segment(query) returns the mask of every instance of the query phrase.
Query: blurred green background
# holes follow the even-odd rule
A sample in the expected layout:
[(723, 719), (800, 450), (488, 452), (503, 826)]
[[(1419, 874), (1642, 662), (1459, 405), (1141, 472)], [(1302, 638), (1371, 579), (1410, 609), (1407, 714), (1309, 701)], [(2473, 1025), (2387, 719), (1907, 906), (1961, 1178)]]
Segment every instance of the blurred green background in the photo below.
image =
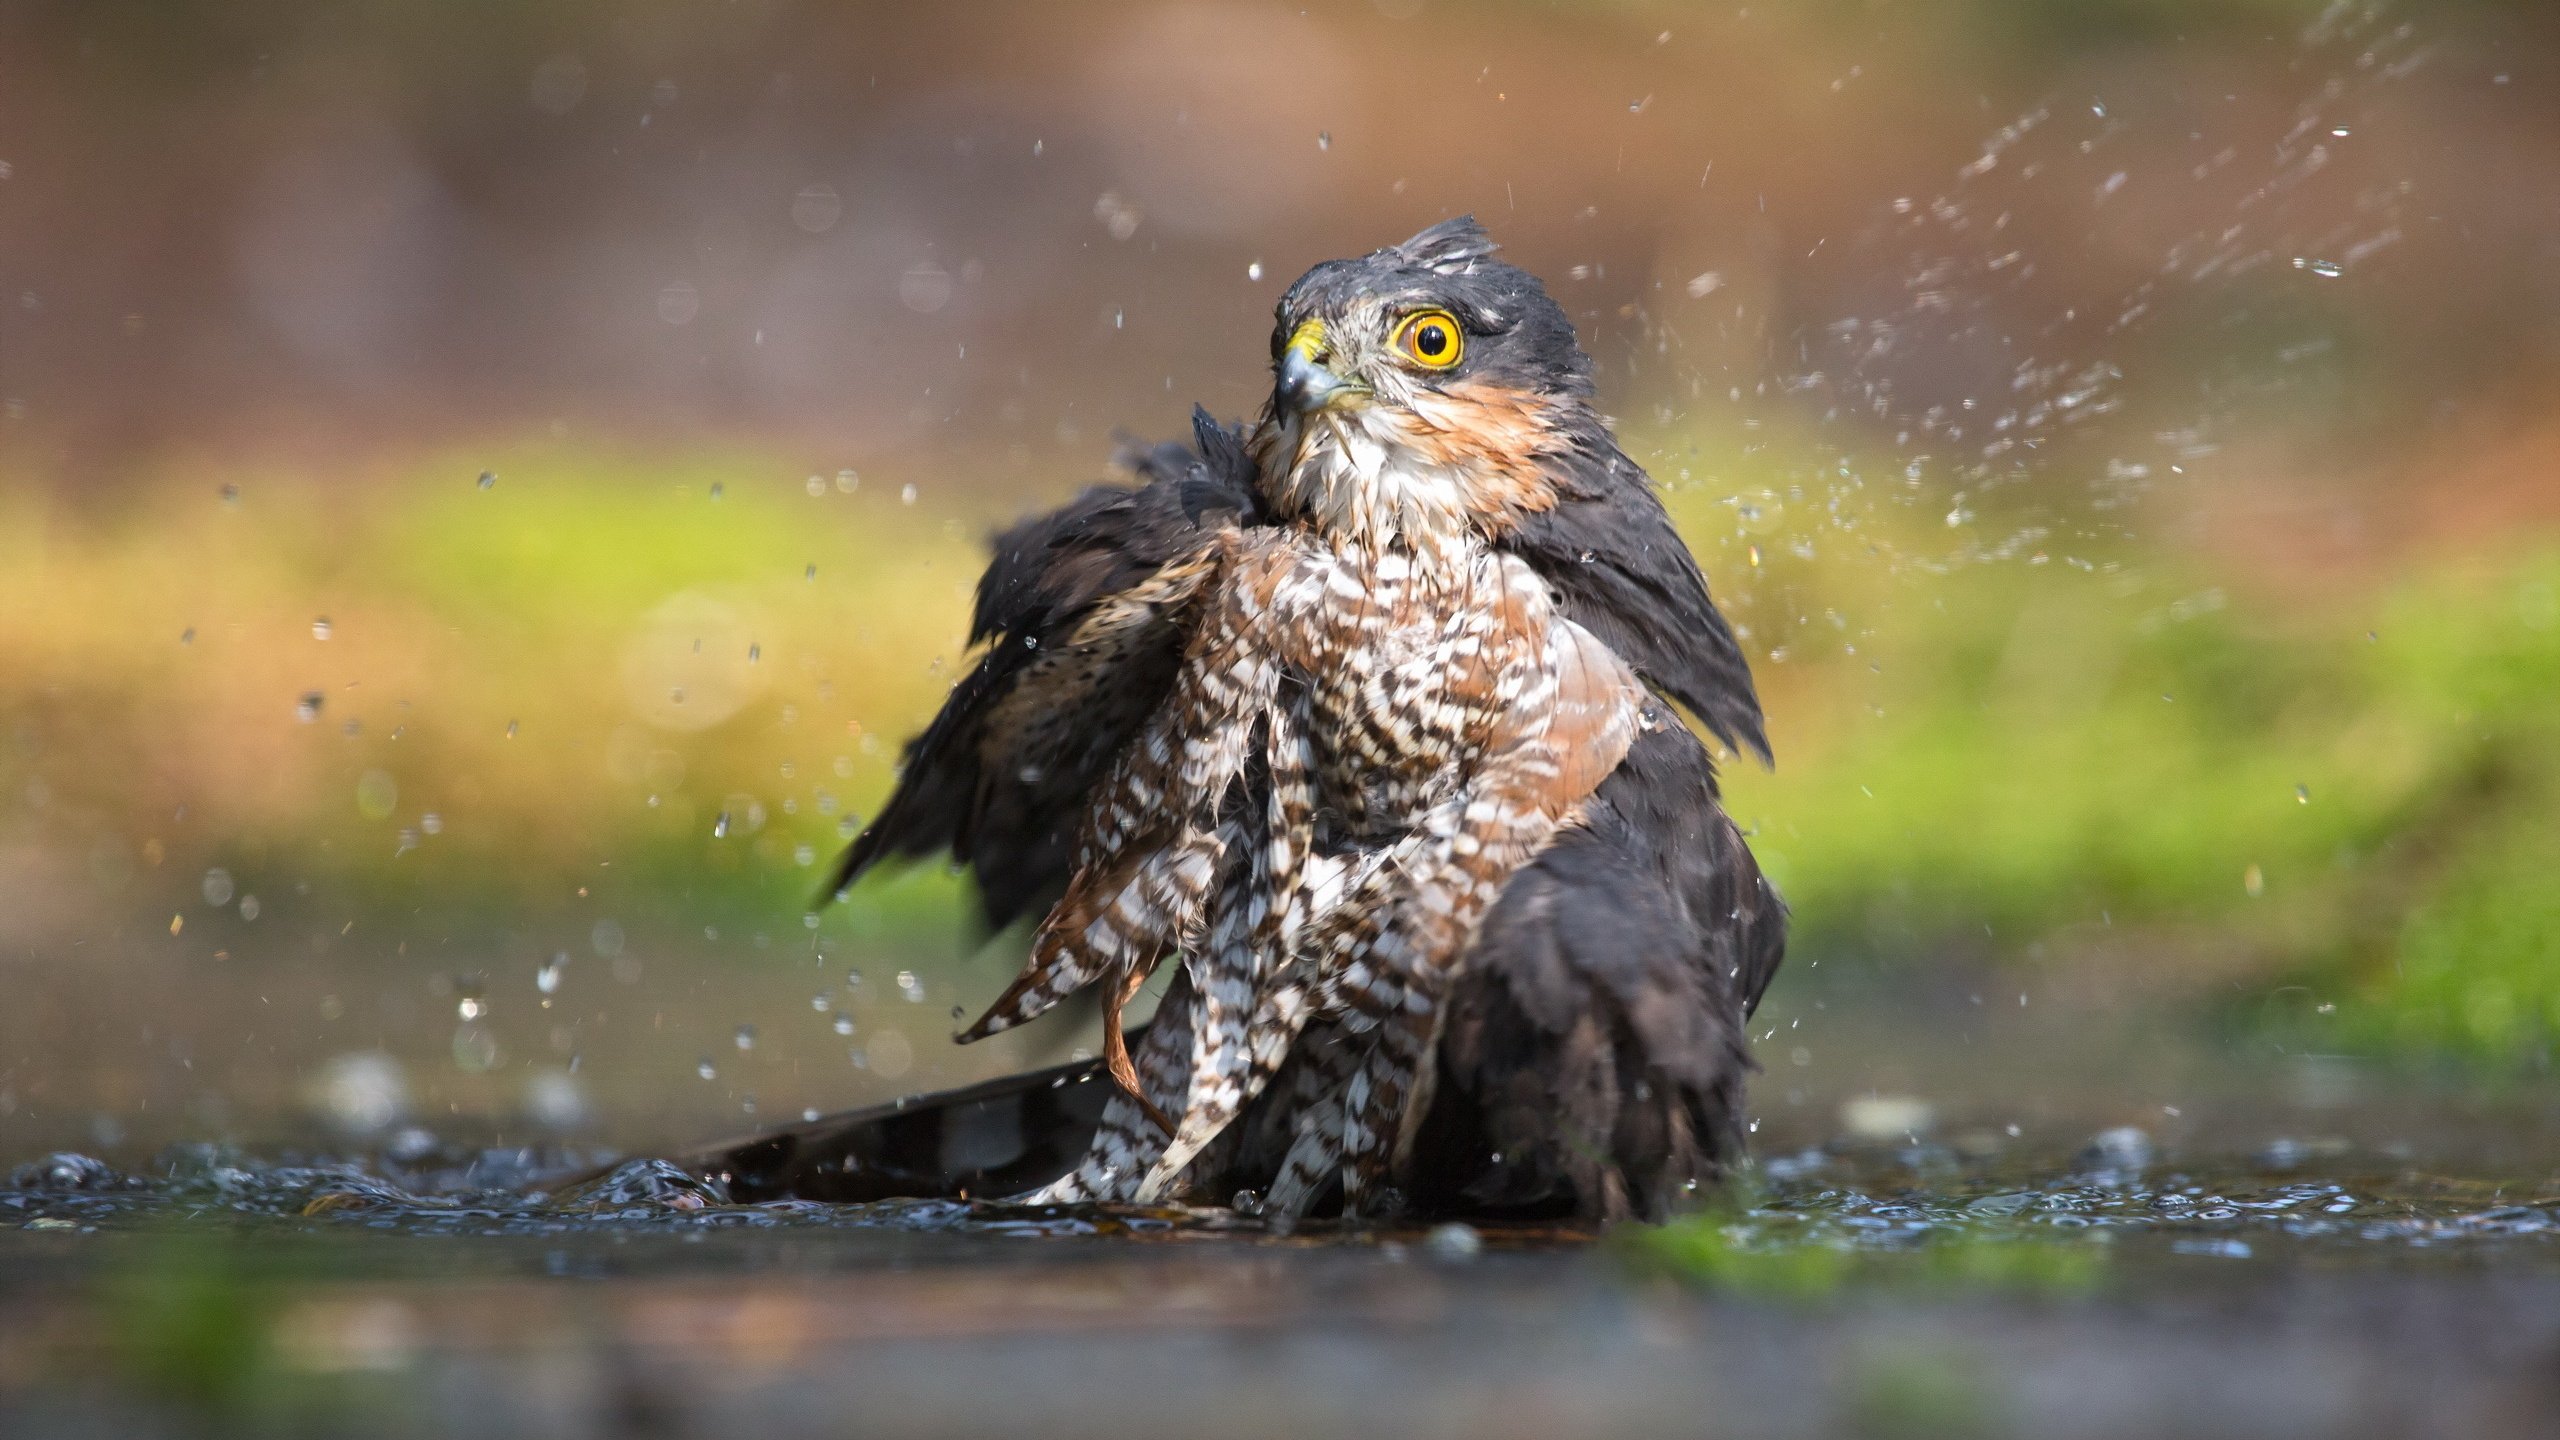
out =
[(971, 932), (957, 881), (926, 866), (814, 911), (820, 872), (890, 785), (897, 749), (959, 672), (966, 603), (989, 527), (1108, 474), (1118, 434), (1177, 435), (1193, 400), (1234, 418), (1260, 403), (1270, 304), (1303, 267), (1472, 210), (1573, 312), (1629, 448), (1652, 469), (1756, 660), (1781, 763), (1730, 767), (1731, 802), (1798, 911), (1794, 961), (1761, 1021), (1771, 1115), (1911, 1079), (1877, 1037), (1961, 1032), (1982, 1062), (2030, 1025), (2076, 1067), (2032, 1081), (2159, 1105), (2119, 1052), (2051, 1043), (2100, 1018), (2209, 1052), (2316, 1057), (2487, 1090), (2548, 1072), (2560, 1013), (2560, 99), (2560, 16), (2537, 4), (2053, 3), (1075, 5), (127, 3), (13, 5), (0, 25), (0, 1055), (0, 1153), (425, 1127), (666, 1143), (1016, 1067), (1091, 1043), (1063, 1022), (955, 1050), (952, 1015), (1002, 988), (1020, 940)]

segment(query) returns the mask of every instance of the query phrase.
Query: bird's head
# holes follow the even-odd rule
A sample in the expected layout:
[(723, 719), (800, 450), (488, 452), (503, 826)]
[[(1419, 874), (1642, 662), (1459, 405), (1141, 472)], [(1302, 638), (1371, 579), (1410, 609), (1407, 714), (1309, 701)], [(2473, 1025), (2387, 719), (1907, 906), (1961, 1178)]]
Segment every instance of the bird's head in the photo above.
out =
[(1429, 544), (1467, 531), (1490, 536), (1555, 500), (1543, 461), (1589, 424), (1590, 367), (1564, 314), (1531, 274), (1493, 258), (1497, 247), (1472, 217), (1460, 217), (1364, 257), (1321, 263), (1292, 285), (1279, 302), (1273, 339), (1274, 393), (1253, 441), (1264, 497), (1277, 514), (1370, 546)]

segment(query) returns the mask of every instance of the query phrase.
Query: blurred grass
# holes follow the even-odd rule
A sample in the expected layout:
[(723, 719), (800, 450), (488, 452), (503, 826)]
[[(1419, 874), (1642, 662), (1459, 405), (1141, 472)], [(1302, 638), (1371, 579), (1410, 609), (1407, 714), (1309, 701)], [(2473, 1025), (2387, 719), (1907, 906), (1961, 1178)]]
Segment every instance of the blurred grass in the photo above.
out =
[[(11, 790), (32, 794), (37, 829), (88, 851), (102, 880), (163, 855), (230, 870), (245, 893), (343, 881), (389, 906), (425, 900), (498, 912), (561, 897), (591, 877), (712, 915), (797, 915), (855, 810), (885, 790), (897, 742), (947, 682), (978, 560), (977, 527), (827, 478), (821, 498), (765, 461), (531, 454), (502, 457), (481, 489), (482, 460), (442, 459), (350, 494), (304, 480), (187, 478), (100, 521), (33, 489), (0, 503), (0, 639)], [(866, 891), (856, 925), (940, 904), (930, 883)]]
[(1620, 1228), (1609, 1237), (1631, 1266), (1716, 1290), (1795, 1301), (1815, 1301), (1836, 1295), (1852, 1285), (1898, 1284), (1933, 1290), (1982, 1290), (2059, 1295), (2085, 1293), (2103, 1280), (2106, 1257), (2103, 1242), (2029, 1227), (1941, 1233), (1888, 1248), (1793, 1235), (1775, 1239), (1736, 1211), (1720, 1208), (1653, 1226)]
[[(43, 856), (112, 907), (253, 936), (315, 892), (491, 935), (598, 887), (635, 923), (788, 930), (810, 905), (824, 865), (890, 784), (896, 750), (952, 681), (986, 523), (886, 475), (802, 477), (759, 455), (642, 456), (531, 447), (490, 458), (443, 456), (367, 485), (189, 473), (106, 515), (27, 486), (0, 500), (0, 786), (0, 853)], [(2244, 1017), (2299, 1028), (2314, 1046), (2545, 1064), (2560, 1017), (2560, 659), (2560, 543), (2517, 538), (2501, 556), (2429, 563), (2360, 589), (2296, 600), (2212, 571), (2191, 550), (2036, 541), (2003, 562), (1937, 567), (1944, 520), (1888, 506), (1852, 514), (1705, 480), (1673, 482), (1672, 503), (1759, 659), (1782, 767), (1731, 769), (1733, 805), (1797, 910), (1800, 958), (1904, 966), (1986, 955), (2024, 965), (2084, 960), (2242, 983)], [(865, 888), (821, 923), (862, 938), (960, 933), (958, 881), (926, 866)], [(198, 880), (216, 866), (268, 916), (207, 915)]]
[[(2279, 990), (2302, 998), (2279, 1017), (2309, 1044), (2545, 1064), (2560, 1026), (2560, 903), (2547, 879), (2560, 868), (2560, 595), (2560, 546), (2526, 537), (2337, 596), (2287, 597), (2168, 549), (2045, 546), (2017, 561), (1896, 579), (1886, 550), (1852, 542), (1805, 562), (1777, 551), (1792, 572), (1735, 606), (1739, 616), (1784, 628), (1778, 664), (1763, 663), (1783, 748), (1778, 772), (1731, 771), (1734, 805), (1796, 909), (1801, 954), (1900, 963), (1952, 950), (2034, 959), (2110, 948), (2120, 963), (2239, 971), (2253, 1002)], [(1762, 614), (1776, 594), (1820, 597), (1825, 614)]]

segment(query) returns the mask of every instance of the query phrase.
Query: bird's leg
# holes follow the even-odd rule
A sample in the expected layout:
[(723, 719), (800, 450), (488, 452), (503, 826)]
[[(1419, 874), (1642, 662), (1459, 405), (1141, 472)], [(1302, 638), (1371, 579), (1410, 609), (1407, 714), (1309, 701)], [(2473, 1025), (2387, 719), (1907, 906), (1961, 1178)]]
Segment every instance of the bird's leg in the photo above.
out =
[(1111, 992), (1105, 999), (1103, 1010), (1103, 1059), (1112, 1078), (1143, 1112), (1168, 1138), (1174, 1135), (1178, 1127), (1160, 1106), (1148, 1096), (1140, 1080), (1127, 1045), (1122, 1012), (1144, 983), (1145, 975), (1138, 965), (1124, 963), (1112, 980)]
[[(1096, 1133), (1074, 1170), (1024, 1199), (1027, 1204), (1065, 1204), (1130, 1200), (1162, 1146), (1161, 1132), (1151, 1123), (1132, 1094), (1116, 1088), (1106, 1100)], [(1192, 1049), (1193, 997), (1188, 972), (1178, 969), (1142, 1039), (1134, 1046), (1134, 1070), (1141, 1091), (1150, 1096), (1171, 1096), (1181, 1088)]]
[(1298, 902), (1303, 863), (1311, 845), (1314, 804), (1302, 693), (1272, 706), (1262, 737), (1261, 795), (1232, 813), (1224, 839), (1232, 866), (1219, 892), (1208, 941), (1193, 953), (1188, 967), (1198, 1008), (1189, 1089), (1181, 1124), (1139, 1191), (1140, 1201), (1159, 1198), (1181, 1183), (1186, 1170), (1259, 1094), (1296, 1036), (1300, 1011), (1266, 1024), (1262, 1010), (1271, 990), (1290, 984), (1282, 972), (1289, 913)]

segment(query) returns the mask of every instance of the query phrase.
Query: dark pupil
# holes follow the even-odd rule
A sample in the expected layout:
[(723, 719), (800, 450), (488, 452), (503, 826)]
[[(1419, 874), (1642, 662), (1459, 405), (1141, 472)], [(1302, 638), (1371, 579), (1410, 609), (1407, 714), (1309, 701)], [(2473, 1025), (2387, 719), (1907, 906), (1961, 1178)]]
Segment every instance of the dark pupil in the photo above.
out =
[(1427, 358), (1437, 358), (1448, 349), (1448, 337), (1443, 327), (1436, 323), (1426, 323), (1416, 332), (1415, 345), (1417, 353)]

